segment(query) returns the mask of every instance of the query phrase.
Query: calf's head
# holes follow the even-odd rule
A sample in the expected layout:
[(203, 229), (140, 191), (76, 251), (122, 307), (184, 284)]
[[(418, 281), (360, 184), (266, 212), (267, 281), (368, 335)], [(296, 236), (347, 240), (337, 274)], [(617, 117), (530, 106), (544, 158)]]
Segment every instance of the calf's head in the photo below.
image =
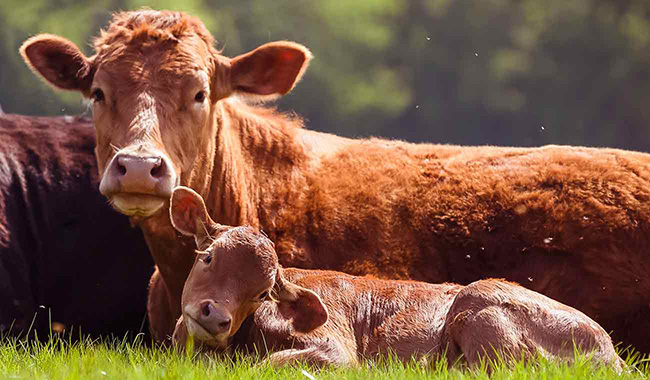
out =
[(187, 333), (203, 343), (220, 348), (225, 348), (229, 340), (238, 330), (245, 319), (252, 314), (265, 302), (275, 302), (277, 307), (277, 318), (285, 319), (294, 331), (306, 333), (324, 324), (328, 317), (327, 309), (314, 292), (294, 284), (283, 277), (273, 243), (266, 237), (250, 227), (231, 227), (219, 226), (209, 218), (202, 197), (187, 187), (179, 187), (174, 190), (171, 200), (170, 216), (173, 226), (183, 234), (195, 237), (199, 250), (193, 267), (185, 284), (182, 296), (182, 312)]
[(93, 117), (97, 132), (96, 154), (101, 177), (100, 190), (117, 210), (127, 215), (150, 216), (161, 208), (169, 198), (173, 188), (179, 184), (187, 184), (196, 166), (207, 165), (216, 148), (215, 139), (218, 122), (216, 103), (233, 95), (264, 100), (288, 93), (303, 74), (312, 55), (304, 46), (289, 42), (275, 42), (266, 44), (250, 52), (231, 59), (221, 55), (215, 47), (213, 38), (199, 20), (178, 12), (142, 10), (115, 14), (110, 25), (94, 42), (95, 54), (87, 58), (73, 42), (57, 36), (44, 34), (29, 38), (20, 49), (22, 56), (35, 73), (57, 88), (78, 91), (92, 102)]

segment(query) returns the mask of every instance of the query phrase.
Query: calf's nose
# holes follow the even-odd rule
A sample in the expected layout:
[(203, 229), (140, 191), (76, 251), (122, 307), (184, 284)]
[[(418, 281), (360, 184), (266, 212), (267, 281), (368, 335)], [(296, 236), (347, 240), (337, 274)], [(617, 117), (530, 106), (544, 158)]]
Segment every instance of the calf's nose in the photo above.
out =
[(213, 335), (228, 334), (230, 330), (232, 319), (230, 315), (226, 311), (219, 307), (211, 300), (203, 300), (199, 306), (200, 314), (198, 319), (200, 324)]

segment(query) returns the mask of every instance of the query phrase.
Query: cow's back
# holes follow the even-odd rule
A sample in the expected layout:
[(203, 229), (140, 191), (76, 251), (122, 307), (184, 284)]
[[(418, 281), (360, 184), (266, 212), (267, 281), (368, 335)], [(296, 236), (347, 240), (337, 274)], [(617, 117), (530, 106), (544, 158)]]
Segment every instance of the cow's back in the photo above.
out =
[(371, 274), (378, 277), (411, 279), (436, 283), (448, 281), (466, 284), (485, 278), (506, 278), (580, 310), (614, 333), (615, 338), (646, 352), (650, 351), (649, 338), (640, 332), (648, 330), (649, 296), (650, 282), (646, 274), (650, 268), (647, 252), (650, 239), (650, 154), (613, 149), (549, 146), (537, 148), (473, 147), (421, 144), (369, 139), (346, 145), (323, 157), (307, 180), (309, 190), (298, 189), (278, 213), (265, 210), (265, 215), (279, 216), (259, 223), (275, 242), (280, 263), (285, 266), (334, 269), (353, 274)]
[(131, 227), (127, 218), (113, 211), (98, 191), (98, 172), (94, 155), (94, 130), (89, 122), (73, 117), (29, 117), (17, 115), (0, 115), (0, 242), (0, 330), (18, 331), (30, 327), (34, 318), (34, 328), (48, 330), (48, 321), (63, 323), (68, 329), (72, 326), (92, 335), (113, 333), (121, 336), (127, 331), (140, 331), (145, 312), (147, 282), (154, 267), (140, 231)]

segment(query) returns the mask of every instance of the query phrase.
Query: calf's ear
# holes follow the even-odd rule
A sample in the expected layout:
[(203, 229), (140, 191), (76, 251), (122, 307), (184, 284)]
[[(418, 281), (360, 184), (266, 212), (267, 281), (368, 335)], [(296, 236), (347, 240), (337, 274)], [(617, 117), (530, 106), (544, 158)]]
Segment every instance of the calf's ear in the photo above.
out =
[(210, 217), (208, 213), (202, 197), (192, 189), (182, 186), (175, 188), (172, 194), (170, 202), (170, 216), (171, 222), (174, 228), (184, 235), (189, 236), (194, 236), (198, 242), (203, 240), (215, 224)]
[(312, 56), (309, 50), (300, 44), (284, 41), (265, 44), (250, 52), (236, 57), (231, 60), (231, 83), (233, 91), (250, 98), (261, 100), (270, 100), (290, 92), (303, 75)]
[(326, 307), (318, 295), (312, 291), (283, 279), (278, 275), (275, 289), (278, 299), (278, 312), (285, 318), (291, 321), (295, 331), (302, 333), (307, 333), (325, 324), (328, 319), (328, 312)]
[(20, 52), (27, 65), (39, 76), (55, 87), (63, 89), (80, 91), (84, 96), (89, 97), (94, 73), (91, 60), (85, 56), (73, 42), (57, 36), (48, 34), (41, 34), (27, 39), (20, 48)]

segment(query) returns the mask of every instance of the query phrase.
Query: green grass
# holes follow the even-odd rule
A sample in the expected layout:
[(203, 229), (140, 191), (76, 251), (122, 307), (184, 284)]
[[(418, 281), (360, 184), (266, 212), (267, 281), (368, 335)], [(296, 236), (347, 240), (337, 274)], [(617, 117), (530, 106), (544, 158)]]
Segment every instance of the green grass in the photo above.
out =
[(108, 342), (84, 340), (74, 343), (60, 339), (52, 339), (45, 343), (27, 342), (14, 339), (5, 339), (0, 345), (0, 379), (252, 379), (256, 380), (277, 379), (393, 379), (525, 379), (631, 379), (646, 378), (650, 373), (648, 362), (637, 355), (628, 355), (628, 363), (638, 368), (619, 375), (610, 369), (594, 366), (585, 356), (579, 356), (572, 365), (553, 363), (540, 359), (526, 363), (520, 362), (509, 366), (496, 363), (491, 375), (486, 372), (487, 363), (481, 368), (470, 369), (459, 367), (448, 368), (442, 361), (429, 366), (412, 363), (403, 364), (391, 360), (375, 365), (368, 363), (358, 368), (333, 368), (317, 369), (302, 365), (274, 368), (262, 362), (256, 362), (250, 358), (240, 357), (235, 360), (203, 357), (162, 347), (151, 347), (138, 342), (119, 340)]

